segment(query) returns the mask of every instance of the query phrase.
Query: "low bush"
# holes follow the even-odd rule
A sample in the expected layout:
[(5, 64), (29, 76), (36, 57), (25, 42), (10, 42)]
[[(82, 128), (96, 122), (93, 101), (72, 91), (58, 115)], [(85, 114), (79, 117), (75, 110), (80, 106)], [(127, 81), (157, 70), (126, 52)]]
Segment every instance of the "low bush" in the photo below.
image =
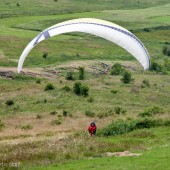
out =
[(39, 84), (41, 84), (41, 79), (36, 79), (36, 83)]
[(79, 67), (79, 80), (84, 80), (85, 78), (85, 74), (84, 67)]
[(48, 56), (48, 52), (43, 52), (43, 57), (45, 60)]
[(111, 109), (110, 109), (104, 113), (99, 113), (97, 116), (101, 119), (105, 117), (112, 116), (114, 114), (115, 114), (113, 110)]
[(54, 126), (54, 125), (58, 125), (62, 124), (62, 120), (58, 119), (54, 120), (50, 123)]
[(75, 94), (80, 95), (81, 93), (81, 86), (82, 86), (81, 82), (75, 82), (74, 87), (73, 85), (73, 90)]
[(150, 128), (158, 126), (168, 126), (170, 125), (170, 121), (167, 121), (165, 124), (165, 121), (150, 119), (142, 119), (138, 120), (119, 120), (114, 122), (114, 121), (110, 124), (104, 128), (100, 130), (99, 129), (97, 134), (100, 136), (114, 136), (119, 135), (130, 132), (134, 130), (148, 128)]
[(170, 56), (170, 46), (164, 46), (162, 49), (162, 53), (167, 56)]
[(149, 80), (144, 79), (142, 82), (141, 88), (150, 87), (150, 83)]
[(127, 111), (123, 109), (123, 108), (119, 106), (114, 108), (115, 114), (125, 114), (126, 112)]
[(82, 85), (81, 82), (75, 82), (74, 87), (73, 85), (73, 90), (75, 94), (84, 96), (85, 97), (89, 95), (88, 92), (89, 92), (89, 88), (85, 85)]
[(71, 89), (69, 86), (66, 85), (61, 89), (68, 92), (72, 90)]
[(71, 72), (67, 72), (66, 76), (66, 80), (74, 80), (73, 72), (69, 71)]
[(41, 119), (43, 117), (39, 114), (37, 114), (36, 119)]
[(152, 71), (159, 72), (163, 72), (163, 68), (161, 64), (157, 63), (156, 61), (152, 61), (151, 63), (150, 70)]
[(57, 111), (53, 111), (49, 113), (52, 115), (56, 115), (57, 113)]
[(94, 102), (94, 98), (93, 97), (89, 97), (87, 100), (87, 102), (92, 103)]
[(33, 126), (29, 124), (25, 125), (21, 125), (21, 129), (25, 130), (29, 130), (33, 129)]
[(111, 68), (110, 73), (112, 75), (120, 75), (125, 71), (124, 67), (120, 64), (119, 63), (115, 63)]
[(44, 90), (46, 91), (53, 90), (55, 89), (54, 85), (50, 83), (48, 83), (45, 88)]
[(138, 116), (141, 117), (152, 117), (156, 114), (160, 113), (164, 113), (164, 109), (157, 106), (153, 106), (153, 107), (145, 109), (144, 111), (139, 113)]
[(95, 113), (91, 111), (87, 111), (86, 110), (85, 115), (89, 117), (94, 117), (95, 115)]
[(4, 103), (8, 106), (10, 106), (14, 105), (14, 101), (10, 99), (11, 100), (8, 100)]
[(111, 90), (111, 93), (116, 94), (118, 93), (118, 90), (113, 90), (115, 89)]
[(132, 82), (134, 82), (134, 78), (133, 80), (131, 72), (127, 71), (124, 71), (123, 75), (122, 76), (121, 80), (124, 84), (128, 84)]
[(68, 112), (65, 110), (63, 110), (63, 116), (66, 116), (64, 117), (68, 116)]
[(114, 136), (122, 134), (127, 133), (134, 130), (135, 128), (136, 130), (136, 122), (134, 121), (128, 121), (118, 120), (120, 121), (113, 122), (106, 127), (101, 130), (98, 131), (98, 135), (103, 136)]
[(85, 97), (89, 95), (88, 92), (89, 92), (89, 88), (85, 85), (82, 85), (81, 88), (81, 90), (80, 94)]
[(5, 125), (4, 126), (4, 122), (3, 124), (1, 119), (0, 121), (0, 131), (3, 129)]

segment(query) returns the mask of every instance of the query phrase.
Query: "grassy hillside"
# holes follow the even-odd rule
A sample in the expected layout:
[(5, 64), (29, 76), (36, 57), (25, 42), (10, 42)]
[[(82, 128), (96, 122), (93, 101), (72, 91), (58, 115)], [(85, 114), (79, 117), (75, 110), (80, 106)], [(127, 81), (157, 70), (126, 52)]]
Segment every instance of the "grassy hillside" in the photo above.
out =
[[(135, 169), (168, 169), (169, 165), (169, 153), (170, 87), (170, 60), (169, 56), (163, 54), (164, 47), (170, 48), (170, 18), (169, 14), (170, 8), (170, 4), (168, 0), (128, 0), (125, 4), (123, 0), (118, 1), (112, 0), (85, 0), (50, 0), (46, 1), (42, 0), (20, 0), (16, 1), (10, 0), (0, 0), (0, 7), (0, 126), (0, 157), (3, 161), (0, 160), (0, 167), (9, 169), (6, 167), (1, 167), (2, 163), (20, 162), (22, 169), (111, 169)], [(46, 28), (54, 24), (71, 19), (88, 17), (107, 20), (123, 26), (135, 34), (144, 44), (148, 50), (152, 60), (152, 63), (156, 62), (156, 67), (161, 65), (162, 70), (152, 71), (143, 71), (142, 67), (128, 52), (114, 44), (96, 36), (80, 33), (70, 33), (57, 36), (42, 42), (31, 51), (24, 64), (23, 74), (18, 75), (16, 72), (18, 60), (26, 45), (37, 35)], [(98, 127), (99, 131), (106, 127), (113, 121), (117, 121), (124, 120), (129, 121), (144, 120), (146, 119), (161, 122), (165, 122), (166, 126), (158, 124), (155, 128), (134, 130), (133, 132), (112, 137), (105, 137), (98, 134), (96, 138), (90, 138), (84, 132), (91, 121), (95, 121)], [(103, 63), (107, 64), (110, 69), (115, 62), (121, 63), (125, 69), (131, 72), (135, 82), (129, 84), (125, 84), (121, 82), (122, 75), (115, 76), (110, 75), (110, 71), (103, 73), (105, 70)], [(89, 87), (89, 95), (86, 97), (76, 95), (73, 90), (74, 83), (78, 81)], [(136, 153), (141, 153), (142, 155), (138, 157), (107, 157), (105, 153), (109, 152), (128, 151)], [(85, 67), (85, 80), (78, 80), (78, 67)], [(71, 70), (75, 80), (66, 80), (66, 76)], [(54, 86), (54, 90), (46, 91), (45, 88), (50, 83)], [(42, 56), (46, 53), (47, 57)], [(144, 82), (149, 84), (147, 87)]]

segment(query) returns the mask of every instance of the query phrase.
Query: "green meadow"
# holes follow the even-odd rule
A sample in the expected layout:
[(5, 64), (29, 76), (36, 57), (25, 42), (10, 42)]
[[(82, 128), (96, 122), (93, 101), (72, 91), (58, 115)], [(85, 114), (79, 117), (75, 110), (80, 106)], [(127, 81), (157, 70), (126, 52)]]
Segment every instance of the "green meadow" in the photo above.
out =
[[(168, 161), (170, 157), (169, 133), (170, 109), (170, 57), (162, 52), (164, 48), (170, 49), (170, 4), (168, 0), (127, 0), (126, 3), (122, 0), (117, 1), (113, 0), (36, 0), (20, 0), (16, 1), (10, 0), (0, 0), (0, 7), (0, 123), (0, 168), (5, 169), (16, 169), (18, 168), (9, 166), (11, 162), (20, 162), (20, 169), (43, 170), (64, 169), (62, 170), (91, 169), (117, 169), (121, 170), (130, 169), (168, 169), (170, 165)], [(151, 59), (151, 63), (155, 62), (161, 66), (162, 70), (156, 71), (151, 70), (145, 71), (132, 55), (117, 45), (98, 37), (83, 33), (69, 33), (53, 37), (42, 42), (35, 47), (30, 53), (24, 63), (23, 73), (17, 75), (17, 66), (20, 55), (28, 43), (43, 30), (55, 24), (68, 20), (78, 18), (96, 18), (106, 20), (122, 26), (129, 30), (141, 40), (147, 49)], [(143, 119), (154, 120), (162, 123), (139, 129), (136, 129), (131, 132), (108, 137), (97, 134), (95, 138), (89, 138), (87, 133), (85, 132), (90, 122), (95, 121), (100, 132), (113, 121), (125, 120), (123, 121), (143, 120)], [(103, 75), (104, 66), (102, 63), (106, 64), (111, 68), (113, 64), (118, 62), (123, 65), (125, 69), (131, 72), (134, 82), (127, 84), (121, 82), (122, 75), (115, 76), (110, 74), (110, 71)], [(89, 94), (86, 98), (75, 94), (73, 89), (74, 85), (78, 80), (89, 88)], [(126, 151), (140, 154), (140, 156), (132, 156), (120, 157), (114, 156), (108, 157), (106, 153), (123, 152)], [(78, 67), (84, 67), (85, 71), (85, 79), (80, 81)], [(66, 79), (68, 72), (72, 72), (74, 79), (70, 81)], [(53, 90), (46, 91), (45, 86), (50, 83), (54, 86)], [(155, 108), (162, 110), (151, 114), (147, 112)], [(2, 75), (4, 71), (12, 75), (12, 78)], [(140, 113), (149, 114), (141, 117)], [(120, 109), (120, 113), (115, 112), (117, 108)], [(149, 85), (145, 87), (146, 80)], [(67, 112), (65, 117), (63, 112)], [(43, 54), (47, 54), (46, 58)]]

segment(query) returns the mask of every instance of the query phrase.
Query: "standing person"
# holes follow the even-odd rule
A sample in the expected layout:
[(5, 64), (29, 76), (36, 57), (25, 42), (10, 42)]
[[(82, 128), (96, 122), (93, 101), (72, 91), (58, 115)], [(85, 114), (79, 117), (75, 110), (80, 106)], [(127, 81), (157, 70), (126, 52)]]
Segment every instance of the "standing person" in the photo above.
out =
[(90, 136), (92, 136), (96, 134), (96, 130), (97, 128), (94, 122), (92, 122), (88, 128), (88, 129)]

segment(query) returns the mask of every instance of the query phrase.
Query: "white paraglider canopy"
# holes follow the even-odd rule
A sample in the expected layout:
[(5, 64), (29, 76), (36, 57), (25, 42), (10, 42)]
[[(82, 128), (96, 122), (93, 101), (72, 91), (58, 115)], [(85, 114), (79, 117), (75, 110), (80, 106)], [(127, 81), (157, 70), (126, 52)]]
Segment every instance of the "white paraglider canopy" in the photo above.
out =
[(116, 44), (123, 48), (135, 57), (140, 63), (144, 68), (145, 70), (149, 69), (150, 65), (150, 58), (148, 52), (140, 40), (133, 34), (124, 28), (120, 26), (107, 21), (97, 19), (87, 18), (84, 18), (80, 19), (75, 19), (63, 22), (50, 27), (43, 31), (28, 44), (24, 50), (19, 60), (18, 65), (18, 74), (22, 69), (22, 67), (25, 59), (29, 53), (37, 44), (46, 39), (54, 36), (57, 35), (70, 32), (82, 32), (92, 34), (98, 36), (115, 43)]

